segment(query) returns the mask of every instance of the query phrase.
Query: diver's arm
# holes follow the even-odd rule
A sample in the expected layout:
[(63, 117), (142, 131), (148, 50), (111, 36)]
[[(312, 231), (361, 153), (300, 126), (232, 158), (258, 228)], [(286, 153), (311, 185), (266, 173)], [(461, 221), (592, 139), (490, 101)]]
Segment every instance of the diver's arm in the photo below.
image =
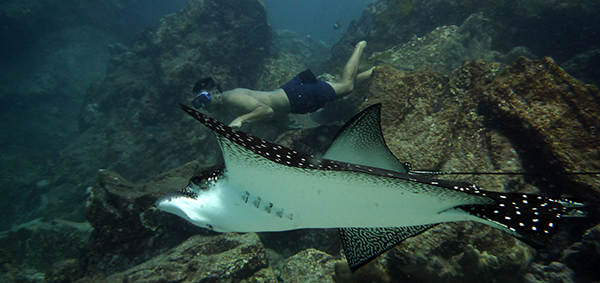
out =
[(239, 128), (244, 123), (252, 122), (269, 118), (274, 114), (274, 110), (270, 107), (263, 104), (258, 106), (251, 112), (240, 116), (235, 119), (231, 122), (229, 126), (235, 128)]

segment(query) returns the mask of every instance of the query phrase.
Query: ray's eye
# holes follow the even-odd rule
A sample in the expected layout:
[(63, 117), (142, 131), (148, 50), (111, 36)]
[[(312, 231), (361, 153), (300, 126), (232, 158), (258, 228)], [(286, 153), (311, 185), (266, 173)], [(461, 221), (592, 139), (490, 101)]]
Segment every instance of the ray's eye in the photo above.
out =
[(201, 186), (202, 184), (203, 179), (199, 178), (201, 177), (193, 176), (195, 177), (192, 177), (190, 181), (196, 185), (197, 186)]
[(208, 181), (200, 176), (195, 176), (190, 179), (189, 184), (188, 186), (191, 187), (195, 188), (195, 189), (203, 191), (208, 189)]

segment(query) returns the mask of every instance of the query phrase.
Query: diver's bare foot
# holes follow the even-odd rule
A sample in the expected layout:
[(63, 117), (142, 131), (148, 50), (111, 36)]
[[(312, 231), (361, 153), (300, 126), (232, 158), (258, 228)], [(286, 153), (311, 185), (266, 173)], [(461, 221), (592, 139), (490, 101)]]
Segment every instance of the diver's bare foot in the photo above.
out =
[(358, 48), (362, 49), (366, 47), (367, 43), (367, 42), (363, 40), (364, 41), (359, 41), (361, 42), (357, 43), (356, 48)]

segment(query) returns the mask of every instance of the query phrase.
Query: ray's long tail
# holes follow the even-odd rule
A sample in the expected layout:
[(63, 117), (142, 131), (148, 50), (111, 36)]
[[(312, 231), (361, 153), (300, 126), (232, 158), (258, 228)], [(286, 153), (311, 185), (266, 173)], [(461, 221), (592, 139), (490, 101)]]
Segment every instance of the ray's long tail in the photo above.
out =
[(458, 208), (478, 217), (490, 222), (489, 225), (505, 231), (513, 235), (528, 244), (537, 248), (542, 247), (552, 236), (558, 232), (559, 226), (563, 219), (569, 217), (584, 217), (588, 214), (581, 209), (586, 205), (579, 202), (565, 198), (555, 199), (537, 195), (518, 193), (503, 193), (486, 191), (483, 195), (495, 200), (497, 204), (491, 205), (465, 205)]

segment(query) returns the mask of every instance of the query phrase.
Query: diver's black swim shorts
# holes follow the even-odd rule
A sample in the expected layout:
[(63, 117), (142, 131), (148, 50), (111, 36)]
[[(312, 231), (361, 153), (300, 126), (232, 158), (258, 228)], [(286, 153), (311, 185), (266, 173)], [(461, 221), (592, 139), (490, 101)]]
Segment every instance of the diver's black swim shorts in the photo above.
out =
[(332, 86), (325, 82), (316, 79), (310, 70), (306, 70), (295, 77), (291, 80), (280, 87), (280, 88), (284, 90), (289, 100), (291, 108), (290, 112), (296, 114), (304, 114), (310, 112), (314, 112), (323, 107), (329, 101), (335, 100), (336, 94)]

